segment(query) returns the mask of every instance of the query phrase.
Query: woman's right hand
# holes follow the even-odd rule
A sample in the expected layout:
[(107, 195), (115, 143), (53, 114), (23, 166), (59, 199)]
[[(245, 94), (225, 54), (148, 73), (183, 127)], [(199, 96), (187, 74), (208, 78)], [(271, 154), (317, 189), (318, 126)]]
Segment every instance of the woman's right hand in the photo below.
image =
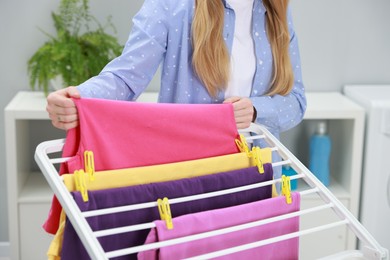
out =
[(63, 89), (58, 90), (49, 94), (47, 98), (47, 104), (46, 109), (52, 122), (53, 126), (60, 129), (67, 130), (78, 126), (79, 122), (77, 108), (72, 98), (80, 98), (80, 94), (76, 87), (68, 87)]

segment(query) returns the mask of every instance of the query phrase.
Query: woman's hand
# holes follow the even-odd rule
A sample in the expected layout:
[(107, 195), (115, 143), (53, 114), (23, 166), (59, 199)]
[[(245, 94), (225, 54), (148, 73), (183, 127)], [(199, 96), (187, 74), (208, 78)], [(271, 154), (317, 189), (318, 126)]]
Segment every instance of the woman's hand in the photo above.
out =
[(234, 111), (234, 115), (236, 123), (238, 129), (243, 129), (249, 127), (253, 119), (255, 111), (252, 102), (249, 98), (235, 97), (231, 97), (226, 99), (223, 103), (232, 103)]
[(46, 109), (52, 122), (53, 126), (54, 126), (60, 129), (67, 130), (75, 127), (79, 124), (78, 118), (78, 114), (77, 109), (74, 102), (71, 98), (80, 98), (80, 94), (76, 87), (68, 87), (63, 89), (58, 90), (49, 94), (47, 98), (47, 104)]

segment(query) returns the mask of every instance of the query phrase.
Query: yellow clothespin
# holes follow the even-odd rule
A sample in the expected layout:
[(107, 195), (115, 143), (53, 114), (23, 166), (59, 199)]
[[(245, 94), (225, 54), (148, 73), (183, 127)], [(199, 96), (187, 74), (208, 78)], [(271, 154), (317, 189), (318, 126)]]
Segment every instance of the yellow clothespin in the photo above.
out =
[(76, 188), (81, 194), (84, 202), (86, 202), (89, 200), (88, 196), (88, 192), (85, 179), (85, 174), (84, 170), (76, 170), (74, 173)]
[(90, 151), (86, 150), (84, 153), (84, 157), (85, 171), (89, 176), (90, 180), (93, 181), (95, 180), (95, 174), (94, 176), (95, 171), (94, 160), (94, 155), (92, 151)]
[(162, 198), (164, 199), (160, 199), (160, 198), (157, 200), (158, 208), (161, 220), (164, 220), (166, 224), (168, 230), (169, 230), (173, 229), (173, 225), (171, 212), (169, 202), (167, 197)]
[(287, 204), (291, 204), (292, 202), (291, 190), (291, 186), (290, 177), (283, 175), (282, 176), (282, 195), (286, 197), (286, 202)]
[(244, 136), (245, 135), (240, 134), (239, 137), (240, 138), (235, 139), (236, 144), (238, 147), (240, 151), (241, 152), (245, 152), (248, 156), (249, 158), (251, 155), (249, 148), (249, 147)]
[(263, 163), (261, 159), (261, 149), (259, 147), (255, 146), (254, 148), (253, 146), (251, 153), (256, 166), (258, 167), (258, 171), (262, 174), (264, 173), (264, 168)]

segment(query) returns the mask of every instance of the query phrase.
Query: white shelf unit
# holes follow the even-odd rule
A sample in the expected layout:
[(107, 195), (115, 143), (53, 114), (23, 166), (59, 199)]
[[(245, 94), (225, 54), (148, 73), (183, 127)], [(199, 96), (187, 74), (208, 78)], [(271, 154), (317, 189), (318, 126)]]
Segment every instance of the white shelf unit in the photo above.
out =
[(47, 215), (49, 208), (51, 197), (53, 193), (48, 186), (44, 178), (39, 172), (34, 170), (31, 161), (32, 152), (31, 127), (31, 122), (47, 123), (49, 118), (45, 110), (46, 101), (43, 94), (36, 92), (19, 92), (7, 106), (5, 110), (6, 161), (8, 196), (8, 209), (10, 249), (10, 259), (44, 259), (51, 238), (41, 228), (43, 221)]
[[(44, 177), (37, 167), (33, 158), (36, 146), (41, 142), (52, 139), (56, 139), (65, 137), (65, 131), (56, 129), (52, 126), (46, 111), (46, 99), (43, 93), (39, 92), (21, 91), (11, 100), (4, 110), (5, 116), (6, 161), (8, 196), (8, 208), (10, 251), (10, 256), (12, 260), (38, 260), (47, 258), (46, 253), (52, 237), (43, 230), (42, 225), (46, 218), (50, 208), (53, 193)], [(152, 102), (157, 100), (157, 93), (144, 93), (139, 99), (144, 102)]]
[[(336, 92), (318, 92), (313, 93), (307, 93), (307, 110), (302, 123), (295, 128), (282, 134), (281, 142), (302, 162), (308, 167), (309, 140), (314, 131), (316, 124), (320, 120), (326, 120), (328, 124), (328, 133), (332, 141), (332, 147), (330, 165), (331, 182), (328, 188), (349, 210), (356, 217), (358, 217), (359, 211), (363, 148), (364, 136), (364, 128), (365, 114), (364, 109), (340, 93)], [(318, 257), (356, 248), (356, 239), (353, 234), (344, 227), (340, 227), (318, 234), (301, 237), (301, 259), (317, 259)], [(309, 218), (301, 217), (301, 227), (310, 227), (322, 224), (332, 216), (331, 211), (328, 215), (324, 214)], [(308, 208), (318, 204), (320, 199), (313, 197), (302, 198), (302, 208)], [(324, 242), (321, 248), (315, 246), (321, 238)], [(314, 247), (316, 250), (309, 250)]]
[[(44, 232), (41, 227), (47, 215), (53, 194), (42, 174), (36, 168), (33, 157), (36, 145), (41, 142), (46, 140), (62, 138), (65, 133), (52, 127), (45, 109), (47, 101), (41, 92), (20, 91), (10, 102), (5, 109), (5, 130), (7, 153), (7, 173), (9, 232), (11, 259), (15, 260), (46, 259), (46, 252), (52, 237)], [(297, 153), (297, 157), (304, 162), (304, 157), (300, 158), (301, 150), (305, 144), (293, 144), (291, 136), (304, 134), (308, 137), (308, 130), (315, 121), (324, 119), (329, 120), (329, 131), (333, 142), (332, 159), (332, 173), (333, 179), (330, 189), (336, 196), (354, 215), (358, 216), (364, 125), (364, 110), (360, 107), (339, 93), (307, 93), (308, 107), (303, 124), (283, 135), (281, 140), (285, 139), (288, 148)], [(302, 237), (301, 244), (301, 253), (302, 259), (313, 259), (318, 255), (325, 255), (349, 249), (354, 249), (356, 244), (353, 234), (348, 234), (346, 229), (340, 230), (336, 229), (326, 234), (327, 241), (320, 252), (310, 250), (313, 237), (309, 236)], [(327, 215), (321, 215), (315, 218), (306, 219), (302, 218), (301, 226), (320, 224)], [(158, 93), (144, 93), (139, 100), (145, 102), (156, 102)], [(315, 197), (303, 201), (303, 207), (315, 205), (317, 202)]]

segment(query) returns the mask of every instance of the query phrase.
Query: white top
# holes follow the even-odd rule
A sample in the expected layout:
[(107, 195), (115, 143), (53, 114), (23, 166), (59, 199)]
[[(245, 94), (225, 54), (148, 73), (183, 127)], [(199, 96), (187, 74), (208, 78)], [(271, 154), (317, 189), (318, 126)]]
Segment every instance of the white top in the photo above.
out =
[(234, 11), (235, 13), (235, 22), (234, 37), (231, 54), (231, 73), (227, 88), (225, 92), (225, 98), (233, 96), (245, 97), (249, 97), (251, 92), (254, 74), (255, 74), (256, 62), (253, 39), (251, 34), (252, 28), (252, 13), (254, 0), (227, 0), (227, 2)]

